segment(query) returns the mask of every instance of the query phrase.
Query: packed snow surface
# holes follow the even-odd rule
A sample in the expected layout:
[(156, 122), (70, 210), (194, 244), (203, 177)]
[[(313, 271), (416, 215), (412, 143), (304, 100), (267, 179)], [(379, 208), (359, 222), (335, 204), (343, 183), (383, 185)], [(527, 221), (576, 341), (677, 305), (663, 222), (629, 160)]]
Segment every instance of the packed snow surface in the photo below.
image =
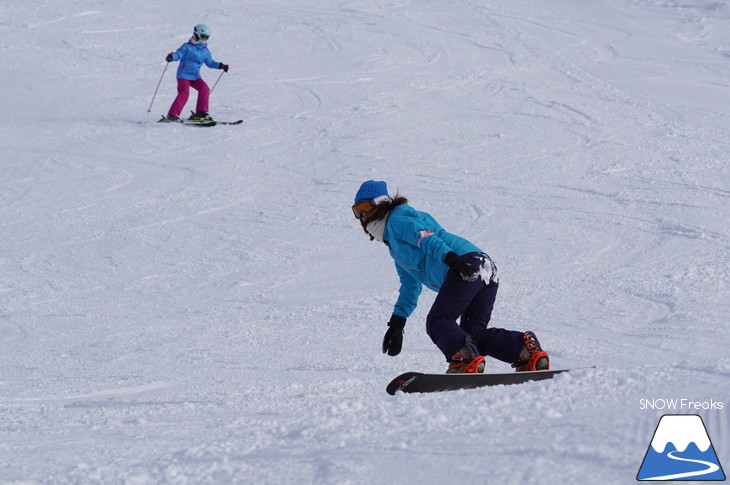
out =
[[(730, 465), (730, 367), (728, 325), (730, 310), (730, 5), (724, 0), (309, 0), (133, 0), (3, 0), (0, 27), (3, 126), (0, 135), (0, 482), (12, 484), (120, 483), (127, 484), (445, 484), (632, 484), (661, 415), (669, 413), (701, 414), (721, 463)], [(466, 237), (488, 252), (500, 268), (500, 288), (492, 325), (536, 332), (556, 368), (577, 369), (550, 381), (439, 394), (385, 394), (386, 383), (403, 371), (444, 372), (447, 363), (425, 333), (424, 320), (435, 294), (426, 289), (407, 325), (403, 352), (396, 358), (381, 354), (381, 341), (399, 289), (393, 263), (382, 243), (370, 242), (349, 210), (361, 181), (384, 180), (418, 209), (428, 211), (449, 231)], [(165, 56), (187, 40), (197, 22), (210, 25), (212, 57), (231, 66), (229, 73), (202, 68), (210, 86), (212, 116), (244, 124), (209, 128), (157, 124), (176, 94), (175, 63), (163, 73)], [(511, 371), (507, 364), (488, 358), (487, 372)], [(669, 410), (668, 402), (693, 403)]]

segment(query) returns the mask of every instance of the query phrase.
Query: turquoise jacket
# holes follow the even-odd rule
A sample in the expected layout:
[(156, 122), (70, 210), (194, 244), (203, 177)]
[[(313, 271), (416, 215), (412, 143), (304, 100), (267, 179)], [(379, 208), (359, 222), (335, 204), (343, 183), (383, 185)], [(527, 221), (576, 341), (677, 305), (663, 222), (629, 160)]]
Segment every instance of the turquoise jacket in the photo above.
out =
[(406, 318), (415, 310), (423, 285), (438, 293), (449, 268), (443, 261), (447, 253), (453, 251), (460, 256), (472, 252), (484, 252), (467, 240), (445, 231), (435, 219), (427, 213), (418, 211), (405, 204), (397, 207), (390, 211), (383, 235), (384, 242), (388, 246), (400, 279), (399, 297), (394, 308), (394, 314)]
[(200, 67), (204, 64), (213, 69), (219, 69), (220, 63), (214, 60), (206, 45), (202, 43), (197, 43), (189, 42), (182, 45), (173, 55), (173, 61), (180, 61), (177, 72), (177, 78), (186, 79), (193, 81), (200, 78)]

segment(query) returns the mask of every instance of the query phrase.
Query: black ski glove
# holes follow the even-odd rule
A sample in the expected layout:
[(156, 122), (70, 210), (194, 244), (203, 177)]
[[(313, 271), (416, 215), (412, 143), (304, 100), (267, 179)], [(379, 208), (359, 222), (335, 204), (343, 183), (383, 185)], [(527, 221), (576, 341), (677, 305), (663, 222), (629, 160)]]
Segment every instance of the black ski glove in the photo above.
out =
[(403, 339), (404, 329), (407, 319), (396, 315), (392, 315), (390, 320), (388, 323), (388, 329), (385, 334), (383, 342), (383, 353), (386, 353), (391, 356), (396, 356), (401, 352)]
[(227, 73), (229, 69), (229, 65), (221, 63), (219, 63), (219, 69), (221, 69), (225, 72)]
[(172, 62), (173, 60), (173, 56), (174, 54), (172, 52), (168, 54), (165, 59), (168, 62)]
[(473, 282), (477, 280), (479, 276), (479, 271), (471, 265), (467, 263), (458, 255), (452, 251), (445, 256), (445, 264), (457, 271), (463, 280), (469, 282)]

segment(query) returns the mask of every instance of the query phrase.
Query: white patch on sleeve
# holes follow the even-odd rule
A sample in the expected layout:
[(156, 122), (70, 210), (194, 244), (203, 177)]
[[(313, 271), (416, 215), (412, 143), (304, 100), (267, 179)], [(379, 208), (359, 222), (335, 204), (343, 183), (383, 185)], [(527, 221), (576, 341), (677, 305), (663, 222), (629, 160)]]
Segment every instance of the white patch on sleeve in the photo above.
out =
[(420, 248), (422, 241), (426, 238), (434, 235), (434, 233), (430, 231), (426, 230), (422, 230), (421, 232), (420, 230), (420, 237), (418, 241), (418, 247)]

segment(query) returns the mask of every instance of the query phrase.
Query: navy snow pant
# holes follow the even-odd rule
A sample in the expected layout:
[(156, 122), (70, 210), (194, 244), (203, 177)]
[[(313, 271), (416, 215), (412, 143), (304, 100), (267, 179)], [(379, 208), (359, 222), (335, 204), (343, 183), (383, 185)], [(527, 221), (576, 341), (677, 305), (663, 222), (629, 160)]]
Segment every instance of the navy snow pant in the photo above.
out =
[[(498, 288), (498, 279), (496, 275), (496, 267), (489, 257), (480, 253), (469, 253), (461, 257), (468, 263), (477, 268), (486, 267), (486, 274), (493, 274), (492, 278), (486, 282), (480, 277), (474, 282), (465, 282), (453, 268), (449, 270), (426, 319), (427, 333), (444, 354), (448, 360), (465, 344), (467, 336), (471, 337), (472, 341), (481, 355), (489, 356), (510, 364), (516, 361), (523, 345), (523, 332), (488, 327), (491, 317)], [(461, 317), (460, 324), (456, 321)]]

